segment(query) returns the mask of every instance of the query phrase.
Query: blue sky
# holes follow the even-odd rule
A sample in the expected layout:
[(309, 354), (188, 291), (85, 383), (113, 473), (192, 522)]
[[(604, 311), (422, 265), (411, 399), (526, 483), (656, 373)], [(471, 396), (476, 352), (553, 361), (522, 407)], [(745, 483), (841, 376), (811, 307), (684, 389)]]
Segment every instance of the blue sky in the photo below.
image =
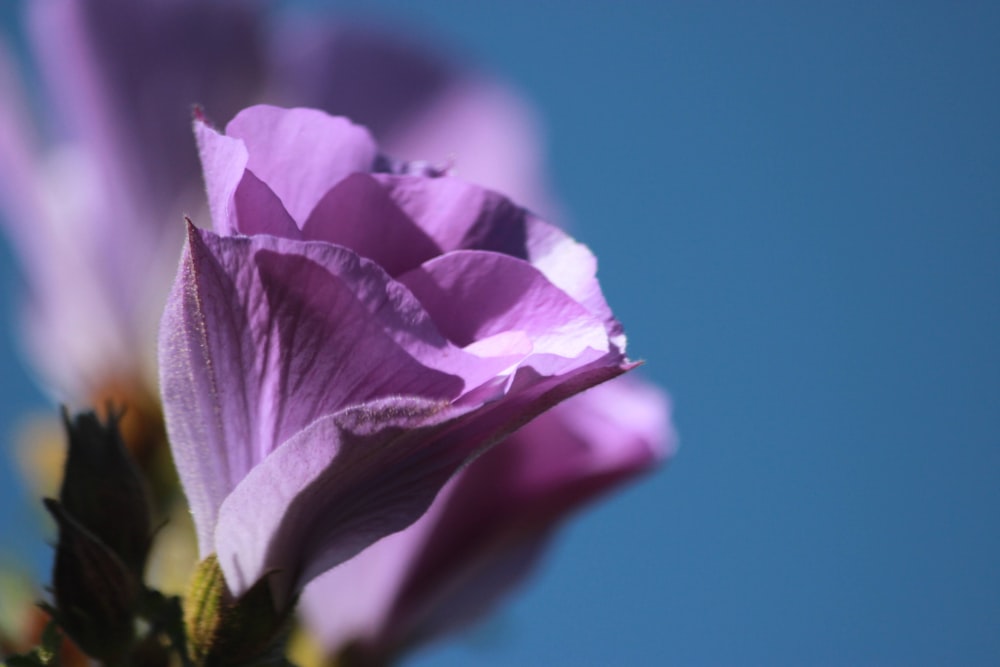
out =
[[(1000, 7), (986, 3), (798, 3), (504, 2), (337, 2), (340, 7), (417, 26), (505, 76), (534, 100), (547, 127), (552, 177), (578, 236), (598, 254), (605, 293), (629, 332), (631, 354), (648, 361), (643, 371), (673, 394), (682, 449), (673, 464), (575, 521), (559, 541), (540, 577), (502, 615), (468, 637), (420, 655), (415, 665), (993, 665), (1000, 662), (1000, 345)], [(0, 428), (10, 433), (23, 407), (42, 403), (17, 361), (8, 325), (0, 355)], [(5, 323), (12, 320), (13, 271), (3, 255)], [(3, 515), (4, 544), (26, 545), (10, 528), (27, 520)], [(13, 506), (4, 476), (3, 507)]]

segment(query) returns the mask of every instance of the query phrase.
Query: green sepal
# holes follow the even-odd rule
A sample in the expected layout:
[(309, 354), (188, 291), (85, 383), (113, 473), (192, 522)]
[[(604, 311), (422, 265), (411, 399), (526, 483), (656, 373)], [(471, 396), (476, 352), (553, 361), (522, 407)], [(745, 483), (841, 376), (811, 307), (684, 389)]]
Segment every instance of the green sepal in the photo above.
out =
[(212, 554), (199, 564), (191, 580), (184, 606), (184, 618), (193, 660), (200, 667), (229, 667), (259, 665), (287, 665), (284, 650), (290, 630), (295, 601), (281, 609), (276, 606), (269, 581), (271, 572), (263, 576), (239, 598), (233, 598), (229, 592), (216, 556)]
[(183, 611), (184, 623), (193, 660), (199, 665), (204, 664), (204, 659), (213, 643), (221, 621), (221, 611), (224, 597), (228, 594), (222, 572), (218, 565), (216, 556), (213, 554), (198, 564), (190, 579), (187, 593), (184, 598)]

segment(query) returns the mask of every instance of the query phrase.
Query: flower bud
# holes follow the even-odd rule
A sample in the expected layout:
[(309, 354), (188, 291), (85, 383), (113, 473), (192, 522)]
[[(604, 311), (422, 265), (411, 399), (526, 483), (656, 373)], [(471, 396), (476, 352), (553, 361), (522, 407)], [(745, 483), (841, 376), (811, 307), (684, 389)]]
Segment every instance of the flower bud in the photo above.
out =
[(141, 588), (140, 582), (119, 557), (99, 539), (76, 520), (57, 500), (45, 499), (45, 506), (56, 521), (59, 531), (52, 582), (56, 606), (52, 612), (61, 627), (85, 653), (106, 663), (113, 664), (119, 662), (130, 650), (134, 634), (134, 618)]
[(70, 442), (59, 500), (63, 509), (99, 542), (116, 555), (132, 574), (141, 581), (151, 542), (151, 511), (144, 482), (126, 449), (119, 428), (120, 415), (109, 410), (107, 424), (102, 423), (94, 412), (84, 412), (71, 419), (64, 411), (64, 421)]

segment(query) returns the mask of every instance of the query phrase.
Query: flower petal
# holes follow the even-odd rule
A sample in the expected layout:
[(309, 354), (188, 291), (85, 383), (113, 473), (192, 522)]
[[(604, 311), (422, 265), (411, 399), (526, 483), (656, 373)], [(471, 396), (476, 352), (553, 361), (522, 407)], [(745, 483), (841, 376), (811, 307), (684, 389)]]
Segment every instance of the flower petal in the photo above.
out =
[(286, 442), (250, 472), (222, 504), (215, 536), (219, 560), (231, 592), (238, 596), (267, 571), (280, 570), (271, 580), (277, 597), (285, 600), (288, 593), (329, 568), (347, 560), (378, 539), (408, 526), (426, 510), (436, 493), (463, 460), (462, 451), (454, 447), (450, 457), (437, 436), (462, 412), (447, 403), (411, 397), (395, 397), (347, 409), (319, 420)]
[(408, 529), (382, 539), (351, 560), (321, 576), (307, 588), (300, 606), (307, 624), (332, 656), (354, 642), (381, 658), (469, 625), (494, 607), (533, 570), (559, 521), (581, 506), (649, 468), (671, 451), (675, 437), (670, 427), (666, 399), (657, 389), (625, 377), (599, 386), (570, 399), (532, 421), (470, 465), (444, 488), (428, 511)]
[(414, 268), (442, 252), (433, 240), (398, 207), (378, 181), (370, 175), (358, 173), (349, 176), (335, 186), (321, 199), (302, 228), (302, 237), (311, 240), (321, 240), (345, 246), (380, 265), (391, 275), (395, 276)]
[(275, 193), (252, 172), (247, 169), (249, 157), (246, 145), (242, 140), (224, 135), (210, 126), (198, 111), (194, 121), (194, 131), (202, 163), (211, 216), (214, 230), (221, 235), (238, 235), (268, 234), (296, 239), (302, 236), (297, 226), (285, 209)]
[(247, 167), (273, 190), (298, 226), (302, 226), (322, 197), (337, 183), (352, 173), (370, 171), (377, 156), (377, 147), (366, 129), (340, 117), (334, 117), (318, 110), (301, 108), (285, 109), (259, 104), (243, 110), (230, 121), (226, 128), (226, 135), (243, 140), (249, 152)]
[(238, 139), (228, 137), (211, 127), (202, 116), (196, 114), (193, 127), (202, 167), (208, 198), (209, 210), (215, 231), (220, 234), (231, 235), (239, 233), (238, 219), (233, 200), (245, 172), (248, 160), (248, 152), (244, 143)]
[(464, 347), (498, 334), (521, 332), (532, 342), (532, 351), (528, 362), (543, 374), (550, 375), (595, 359), (610, 351), (608, 337), (602, 322), (549, 281), (543, 274), (525, 261), (499, 253), (478, 251), (456, 251), (436, 258), (399, 278), (421, 302), (442, 332), (454, 343)]
[(454, 177), (443, 177), (430, 180), (404, 176), (381, 174), (375, 177), (384, 184), (390, 196), (444, 252), (461, 249), (494, 251), (527, 260), (546, 275), (548, 279), (604, 321), (617, 346), (624, 349), (625, 341), (622, 329), (605, 301), (596, 277), (597, 263), (589, 249), (558, 228), (538, 218), (500, 194)]
[(245, 170), (233, 196), (233, 208), (235, 212), (239, 233), (246, 235), (267, 234), (292, 239), (301, 239), (303, 235), (274, 192), (251, 171)]
[(442, 252), (463, 249), (478, 249), (495, 251), (526, 259), (526, 211), (498, 193), (455, 177), (448, 176), (431, 179), (410, 175), (378, 174), (373, 177), (380, 181), (392, 200), (435, 242)]

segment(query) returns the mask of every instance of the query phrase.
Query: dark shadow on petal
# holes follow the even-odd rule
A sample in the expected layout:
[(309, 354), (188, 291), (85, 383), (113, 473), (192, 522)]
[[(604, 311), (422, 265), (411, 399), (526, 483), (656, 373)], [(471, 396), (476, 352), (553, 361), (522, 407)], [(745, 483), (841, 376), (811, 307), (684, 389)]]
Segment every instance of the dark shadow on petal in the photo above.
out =
[[(319, 264), (302, 256), (259, 249), (254, 258), (265, 302), (256, 305), (258, 313), (254, 319), (255, 348), (266, 356), (260, 408), (268, 414), (269, 427), (273, 429), (273, 446), (277, 446), (319, 417), (332, 414), (345, 407), (393, 395), (410, 395), (429, 399), (452, 400), (462, 391), (464, 384), (460, 378), (431, 369), (420, 363), (386, 333), (384, 321), (355, 295), (355, 289), (371, 289), (371, 285), (349, 284)], [(392, 308), (384, 295), (382, 308)], [(266, 320), (260, 312), (264, 307), (267, 312)]]
[(321, 240), (345, 246), (362, 256), (375, 261), (392, 276), (397, 276), (440, 254), (441, 250), (433, 240), (401, 210), (389, 196), (382, 184), (367, 174), (356, 173), (342, 180), (321, 199), (303, 226), (302, 235), (306, 240)]

